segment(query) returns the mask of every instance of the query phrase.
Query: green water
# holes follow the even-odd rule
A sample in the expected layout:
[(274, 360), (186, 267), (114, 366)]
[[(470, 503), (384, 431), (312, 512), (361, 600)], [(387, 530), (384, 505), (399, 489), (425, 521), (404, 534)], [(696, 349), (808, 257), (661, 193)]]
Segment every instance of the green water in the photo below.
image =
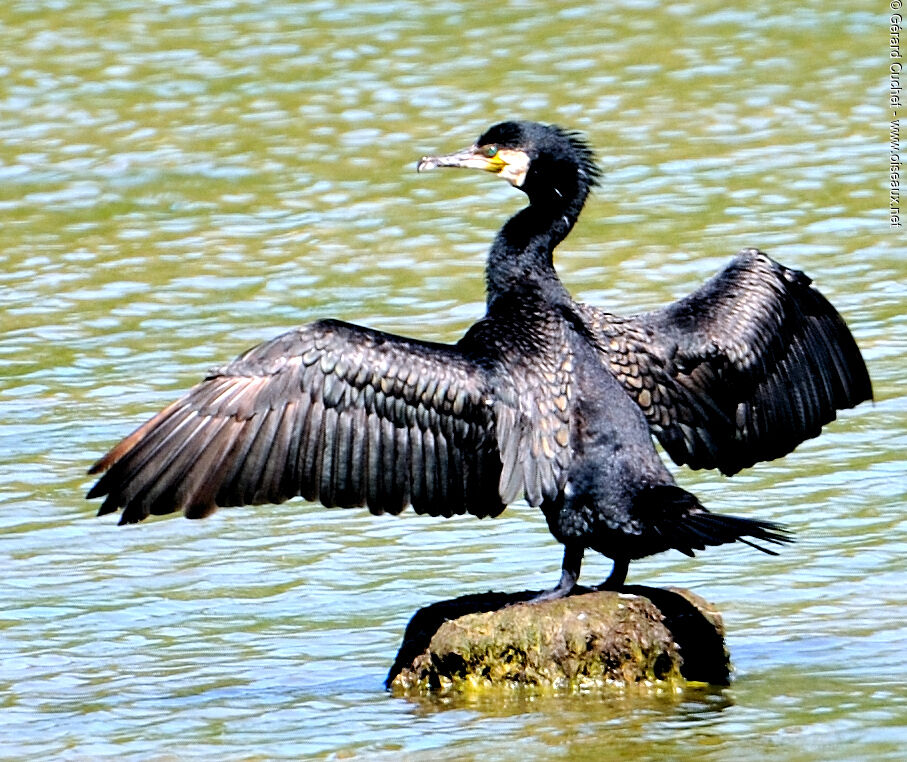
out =
[[(634, 2), (334, 2), (9, 0), (0, 5), (0, 658), (0, 757), (12, 759), (625, 759), (900, 759), (907, 744), (905, 437), (905, 236), (887, 228), (887, 4), (876, 2), (773, 3), (742, 10), (706, 0), (657, 5)], [(454, 341), (483, 310), (483, 257), (495, 229), (523, 202), (519, 193), (490, 177), (451, 173), (415, 175), (419, 155), (462, 147), (494, 121), (514, 117), (553, 121), (584, 131), (598, 150), (606, 179), (558, 256), (559, 271), (575, 294), (619, 312), (646, 309), (687, 293), (743, 246), (758, 246), (810, 275), (848, 319), (869, 363), (877, 396), (786, 458), (728, 478), (683, 470), (678, 480), (716, 510), (786, 522), (799, 540), (775, 559), (739, 547), (714, 549), (694, 560), (668, 554), (633, 564), (631, 582), (689, 587), (716, 604), (726, 617), (735, 672), (732, 687), (675, 695), (406, 701), (386, 695), (381, 685), (409, 616), (420, 606), (461, 593), (549, 587), (559, 574), (560, 553), (538, 512), (517, 504), (496, 521), (381, 518), (293, 501), (282, 506), (224, 510), (202, 523), (172, 518), (121, 529), (84, 500), (87, 467), (105, 449), (215, 365), (293, 325), (328, 315), (436, 340)], [(608, 564), (592, 560), (584, 571), (590, 579), (607, 574)]]

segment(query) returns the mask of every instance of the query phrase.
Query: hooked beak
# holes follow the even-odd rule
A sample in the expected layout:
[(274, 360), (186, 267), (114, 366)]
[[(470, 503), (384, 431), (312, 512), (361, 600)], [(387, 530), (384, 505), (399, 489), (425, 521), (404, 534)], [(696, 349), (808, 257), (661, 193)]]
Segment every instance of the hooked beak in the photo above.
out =
[(425, 156), (417, 163), (417, 171), (421, 172), (441, 167), (453, 167), (484, 170), (495, 174), (505, 179), (518, 189), (523, 186), (529, 168), (530, 158), (526, 152), (518, 149), (496, 148), (489, 155), (488, 146), (473, 146), (451, 154), (438, 156)]
[(438, 156), (423, 156), (417, 165), (417, 171), (422, 172), (441, 167), (455, 167), (473, 169), (479, 169), (495, 173), (501, 172), (506, 163), (497, 156), (490, 158), (480, 152), (479, 147), (474, 145), (468, 148), (450, 154)]

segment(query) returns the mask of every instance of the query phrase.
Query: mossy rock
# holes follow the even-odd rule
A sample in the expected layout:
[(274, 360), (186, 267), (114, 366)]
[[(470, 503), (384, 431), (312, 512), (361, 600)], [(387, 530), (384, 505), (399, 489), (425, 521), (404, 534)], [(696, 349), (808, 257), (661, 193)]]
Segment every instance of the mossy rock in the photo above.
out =
[(386, 684), (396, 693), (432, 693), (506, 686), (528, 686), (559, 690), (584, 690), (592, 687), (640, 685), (659, 688), (680, 686), (688, 680), (726, 685), (730, 669), (721, 616), (702, 599), (685, 590), (632, 587), (618, 592), (591, 592), (553, 601), (528, 603), (534, 592), (513, 594), (489, 593), (445, 601), (419, 610), (410, 623)]

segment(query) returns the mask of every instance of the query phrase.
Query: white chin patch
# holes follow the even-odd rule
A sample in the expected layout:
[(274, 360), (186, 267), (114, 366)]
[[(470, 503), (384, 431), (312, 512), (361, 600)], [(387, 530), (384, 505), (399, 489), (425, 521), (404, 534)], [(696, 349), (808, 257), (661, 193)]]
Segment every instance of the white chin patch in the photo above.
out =
[(498, 174), (516, 187), (521, 187), (525, 180), (530, 164), (530, 158), (525, 152), (511, 149), (502, 149), (498, 151), (498, 156), (505, 164)]

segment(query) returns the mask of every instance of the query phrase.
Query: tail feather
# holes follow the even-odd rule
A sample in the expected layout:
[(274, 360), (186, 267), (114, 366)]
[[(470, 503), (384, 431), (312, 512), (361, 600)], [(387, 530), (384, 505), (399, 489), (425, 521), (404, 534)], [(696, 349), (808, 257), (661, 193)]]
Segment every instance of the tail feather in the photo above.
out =
[(779, 545), (793, 542), (794, 538), (785, 527), (774, 522), (709, 512), (693, 494), (673, 485), (661, 485), (644, 489), (637, 497), (634, 504), (634, 516), (657, 540), (656, 544), (675, 549), (689, 556), (710, 546), (720, 545), (738, 541), (769, 555), (779, 554), (757, 542)]
[(779, 555), (775, 551), (746, 538), (751, 537), (764, 542), (778, 545), (793, 542), (794, 538), (786, 528), (774, 522), (746, 518), (730, 515), (709, 513), (706, 508), (700, 508), (700, 512), (692, 513), (683, 520), (684, 527), (678, 527), (682, 535), (686, 531), (695, 532), (696, 537), (701, 537), (706, 545), (719, 545), (737, 541), (770, 555)]

